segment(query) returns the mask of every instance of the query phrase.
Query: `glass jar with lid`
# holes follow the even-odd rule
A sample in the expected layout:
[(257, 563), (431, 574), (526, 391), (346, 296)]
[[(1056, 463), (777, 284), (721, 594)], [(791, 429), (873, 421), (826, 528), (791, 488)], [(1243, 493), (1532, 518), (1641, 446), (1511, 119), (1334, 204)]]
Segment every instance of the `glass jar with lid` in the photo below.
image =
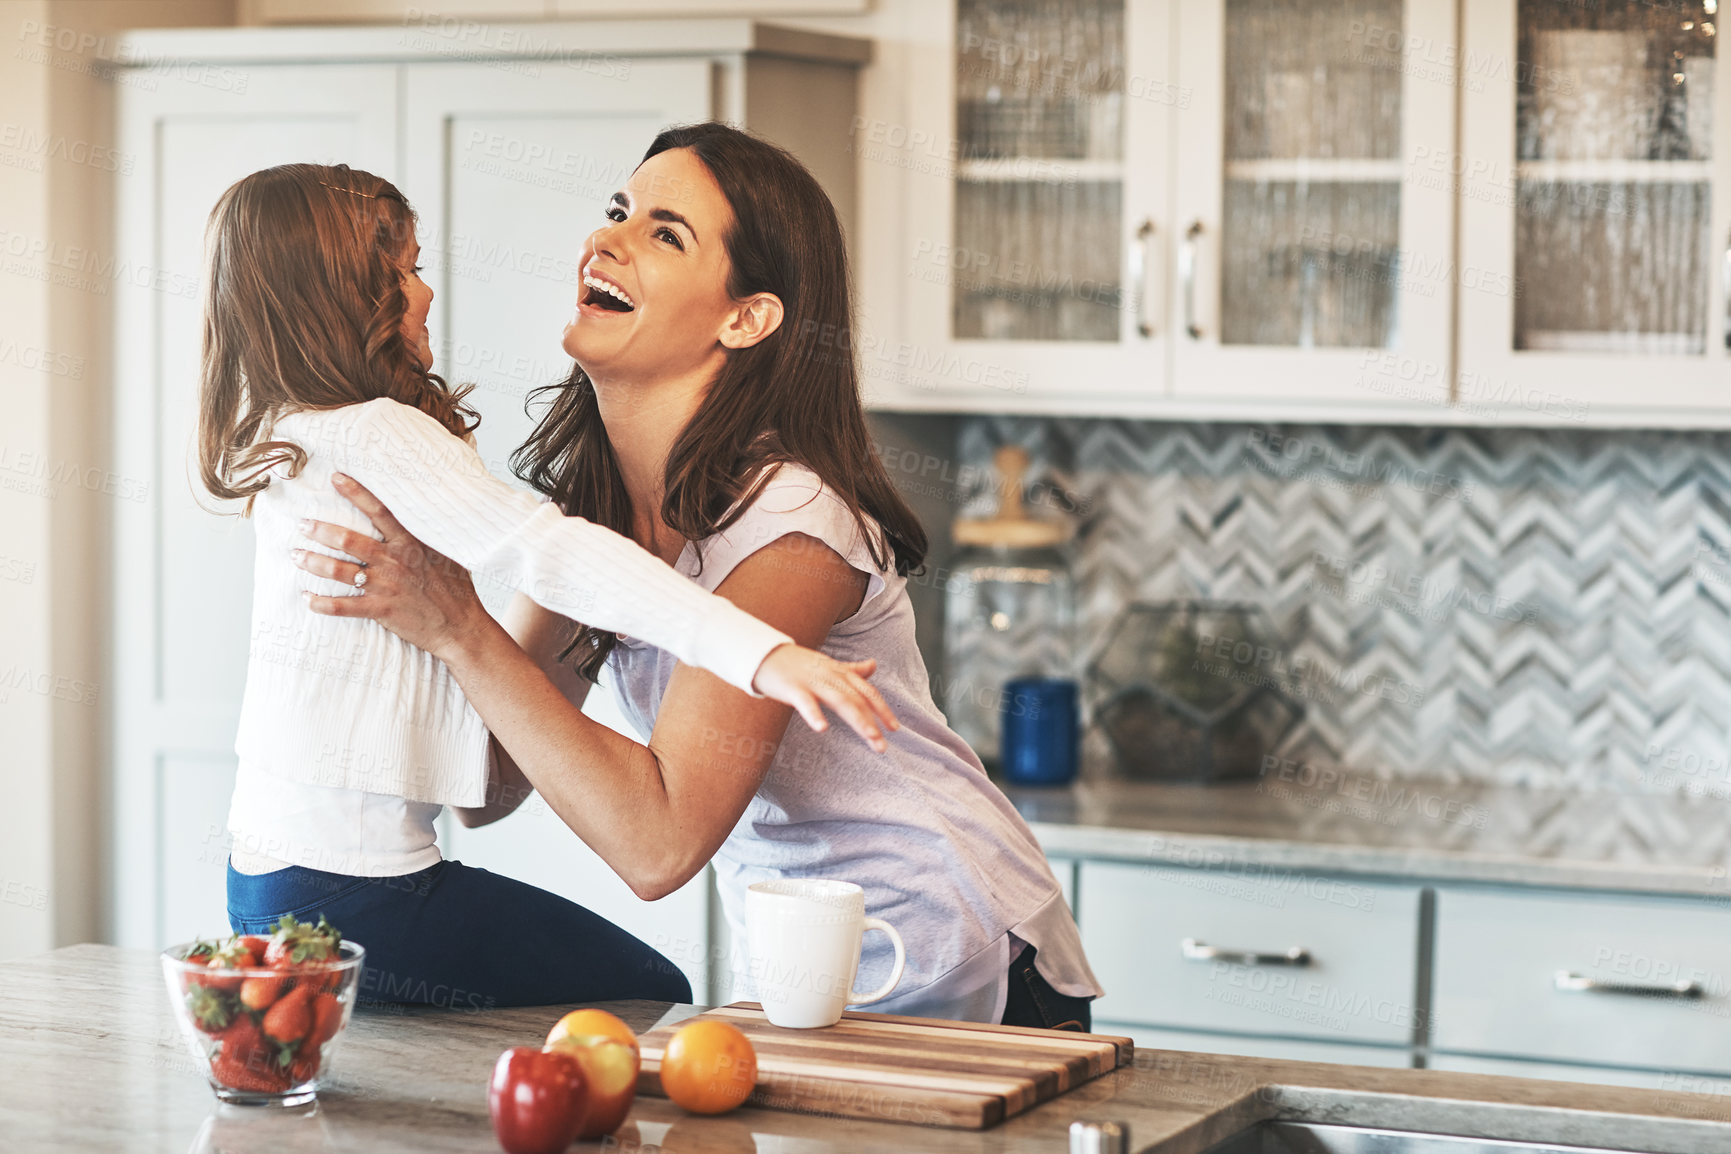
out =
[(940, 699), (951, 727), (970, 744), (990, 768), (997, 765), (1005, 683), (1025, 677), (1074, 678), (1076, 673), (1074, 584), (1065, 547), (1073, 531), (1069, 521), (1029, 516), (1023, 502), (1023, 477), (1028, 465), (1028, 453), (1019, 447), (1003, 447), (993, 457), (1001, 479), (998, 515), (984, 519), (958, 519), (953, 526), (953, 538), (960, 547), (946, 582), (945, 671)]

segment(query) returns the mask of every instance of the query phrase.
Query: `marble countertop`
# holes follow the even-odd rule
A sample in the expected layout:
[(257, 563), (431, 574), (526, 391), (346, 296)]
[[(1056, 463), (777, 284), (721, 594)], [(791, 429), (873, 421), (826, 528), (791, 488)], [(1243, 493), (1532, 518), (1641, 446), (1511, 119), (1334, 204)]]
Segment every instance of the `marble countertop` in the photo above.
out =
[[(330, 1066), (332, 1078), (315, 1107), (294, 1111), (219, 1106), (184, 1048), (154, 954), (87, 944), (0, 965), (0, 1146), (25, 1153), (294, 1154), (313, 1151), (364, 1151), (397, 1154), (497, 1151), (488, 1119), (484, 1088), (494, 1059), (503, 1048), (536, 1042), (567, 1006), (473, 1013), (423, 1008), (357, 1014)], [(1731, 1098), (1426, 1071), (1377, 1069), (1145, 1050), (1130, 1065), (987, 1131), (966, 1132), (744, 1109), (716, 1118), (691, 1117), (662, 1099), (639, 1099), (626, 1126), (610, 1141), (572, 1148), (688, 1154), (1056, 1154), (1066, 1149), (1068, 1124), (1076, 1118), (1128, 1122), (1136, 1151), (1193, 1154), (1262, 1119), (1281, 1117), (1675, 1154), (1731, 1154)], [(694, 1010), (663, 1003), (610, 1003), (636, 1029)]]
[(1049, 854), (1194, 866), (1291, 870), (1689, 895), (1731, 899), (1731, 802), (1715, 798), (1537, 790), (1414, 779), (1392, 780), (1346, 775), (1331, 778), (1305, 767), (1305, 772), (1273, 773), (1258, 781), (1224, 785), (1177, 785), (1111, 780), (1086, 781), (1062, 788), (1004, 787)]

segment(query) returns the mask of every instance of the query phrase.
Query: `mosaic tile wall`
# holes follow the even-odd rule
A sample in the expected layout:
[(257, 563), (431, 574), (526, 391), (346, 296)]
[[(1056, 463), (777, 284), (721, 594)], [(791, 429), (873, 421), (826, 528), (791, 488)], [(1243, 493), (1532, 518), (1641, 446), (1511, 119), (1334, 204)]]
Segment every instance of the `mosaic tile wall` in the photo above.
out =
[(963, 419), (958, 432), (959, 461), (987, 475), (961, 509), (972, 516), (991, 512), (990, 453), (1007, 441), (1030, 449), (1034, 489), (1063, 496), (1046, 504), (1081, 510), (1074, 554), (1083, 645), (1096, 647), (1126, 602), (1198, 598), (1252, 602), (1264, 608), (1293, 664), (1304, 669), (1306, 716), (1280, 749), (1288, 757), (1375, 773), (1558, 788), (1731, 795), (1731, 434), (1231, 425), (994, 417)]

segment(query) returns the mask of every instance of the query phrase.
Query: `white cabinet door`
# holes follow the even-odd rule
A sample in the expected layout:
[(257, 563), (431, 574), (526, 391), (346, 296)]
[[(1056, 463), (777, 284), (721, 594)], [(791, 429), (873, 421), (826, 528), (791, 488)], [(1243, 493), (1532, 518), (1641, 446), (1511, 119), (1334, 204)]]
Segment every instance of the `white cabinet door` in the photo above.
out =
[(387, 66), (200, 67), (122, 72), (116, 86), (123, 167), (117, 181), (117, 253), (86, 263), (91, 293), (113, 296), (116, 312), (114, 411), (116, 471), (126, 484), (114, 523), (114, 875), (116, 941), (125, 946), (149, 947), (225, 930), (226, 812), (235, 766), (233, 749), (250, 633), (253, 535), (247, 522), (202, 508), (192, 457), (200, 358), (203, 236), (207, 217), (223, 189), (254, 170), (293, 161), (343, 162), (395, 178), (398, 69)]
[(1432, 1044), (1438, 1051), (1731, 1074), (1731, 1034), (1725, 1027), (1731, 1011), (1731, 910), (1720, 903), (1651, 897), (1502, 892), (1444, 888), (1437, 893)]
[[(425, 277), (436, 293), (430, 320), (438, 372), (452, 382), (474, 382), (470, 401), (484, 418), (477, 439), (492, 472), (509, 480), (508, 457), (534, 427), (523, 408), (529, 390), (563, 380), (572, 364), (561, 348), (562, 333), (576, 306), (581, 244), (603, 221), (608, 198), (624, 184), (658, 131), (667, 125), (707, 119), (711, 108), (711, 67), (708, 61), (662, 62), (601, 56), (592, 61), (527, 61), (486, 64), (413, 64), (405, 67), (405, 192), (419, 210)], [(503, 596), (496, 590), (484, 594), (493, 605)]]
[(1459, 168), (1462, 269), (1480, 270), (1493, 292), (1463, 287), (1460, 296), (1460, 397), (1468, 413), (1553, 424), (1641, 421), (1723, 423), (1731, 406), (1724, 262), (1731, 225), (1731, 91), (1717, 62), (1714, 21), (1679, 19), (1677, 11), (1633, 1), (1603, 5), (1588, 25), (1574, 3), (1464, 0), (1463, 136)]
[[(863, 332), (858, 341), (868, 400), (889, 408), (1070, 413), (1155, 403), (1165, 395), (1167, 329), (1160, 317), (1170, 232), (1168, 169), (1175, 88), (1170, 84), (1171, 8), (1167, 0), (1141, 0), (1121, 6), (1088, 2), (1075, 10), (994, 9), (987, 0), (935, 5), (930, 19), (945, 22), (942, 45), (919, 45), (919, 99), (910, 101), (907, 125), (866, 120), (853, 141), (856, 157), (898, 166), (905, 172), (899, 332)], [(867, 316), (884, 317), (879, 302), (868, 302)]]
[(1278, 870), (1220, 871), (1084, 861), (1080, 870), (1078, 907), (1084, 947), (1106, 994), (1094, 1006), (1099, 1019), (1170, 1028), (1303, 1037), (1342, 1043), (1410, 1044), (1415, 1028), (1419, 887), (1364, 882)]
[(1453, 285), (1452, 188), (1426, 167), (1452, 150), (1455, 94), (1446, 60), (1454, 37), (1454, 3), (1434, 0), (1371, 0), (1358, 6), (1272, 4), (1256, 0), (1188, 0), (1178, 7), (1180, 82), (1190, 107), (1177, 119), (1174, 287), (1165, 328), (1174, 333), (1173, 391), (1175, 398), (1347, 404), (1372, 408), (1438, 406), (1447, 402)]
[[(497, 67), (475, 64), (418, 64), (405, 67), (405, 192), (419, 209), (425, 278), (437, 293), (430, 320), (438, 372), (451, 382), (477, 385), (469, 400), (484, 417), (477, 441), (494, 474), (511, 481), (508, 459), (534, 426), (524, 409), (529, 390), (564, 380), (572, 364), (559, 343), (578, 294), (580, 249), (585, 237), (602, 223), (608, 197), (623, 185), (657, 132), (668, 125), (706, 119), (711, 109), (710, 63), (606, 59), (589, 68), (535, 60)], [(645, 904), (535, 796), (518, 813), (492, 826), (469, 831), (447, 820), (440, 838), (448, 856), (528, 882), (587, 906), (661, 950), (686, 972), (700, 1001), (708, 980), (708, 872), (659, 902)], [(606, 690), (592, 691), (586, 711), (636, 738), (611, 708)], [(509, 597), (505, 590), (482, 589), (483, 599), (496, 611)]]

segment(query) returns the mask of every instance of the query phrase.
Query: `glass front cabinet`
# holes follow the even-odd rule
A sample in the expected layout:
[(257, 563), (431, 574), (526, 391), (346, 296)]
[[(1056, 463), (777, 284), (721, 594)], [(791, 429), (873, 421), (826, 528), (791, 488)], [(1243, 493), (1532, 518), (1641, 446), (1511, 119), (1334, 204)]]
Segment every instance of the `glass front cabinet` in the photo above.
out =
[(1731, 273), (1731, 179), (1724, 139), (1730, 94), (1716, 83), (1718, 0), (1466, 0), (1466, 69), (1459, 190), (1462, 270), (1484, 270), (1486, 278), (1460, 289), (1459, 404), (1470, 413), (1510, 407), (1562, 421), (1606, 423), (1646, 414), (1662, 422), (1723, 424), (1731, 415), (1726, 279)]
[(1714, 85), (1717, 0), (1141, 0), (954, 0), (946, 52), (921, 71), (923, 91), (905, 125), (909, 139), (942, 142), (943, 163), (908, 166), (901, 243), (899, 316), (896, 375), (867, 374), (883, 407), (1099, 414), (1532, 423), (1722, 420), (1730, 417), (1726, 280), (1731, 277), (1724, 148), (1713, 145), (1713, 126), (1731, 123)]

